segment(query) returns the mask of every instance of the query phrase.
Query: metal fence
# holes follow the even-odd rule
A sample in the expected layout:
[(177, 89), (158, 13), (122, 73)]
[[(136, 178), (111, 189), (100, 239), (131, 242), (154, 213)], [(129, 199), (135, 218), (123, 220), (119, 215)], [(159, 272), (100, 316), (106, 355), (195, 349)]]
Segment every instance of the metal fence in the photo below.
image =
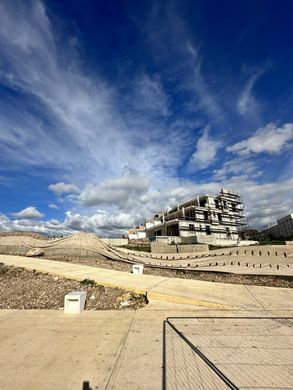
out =
[(173, 317), (165, 320), (163, 326), (163, 390), (223, 389), (293, 389), (293, 318), (287, 317)]

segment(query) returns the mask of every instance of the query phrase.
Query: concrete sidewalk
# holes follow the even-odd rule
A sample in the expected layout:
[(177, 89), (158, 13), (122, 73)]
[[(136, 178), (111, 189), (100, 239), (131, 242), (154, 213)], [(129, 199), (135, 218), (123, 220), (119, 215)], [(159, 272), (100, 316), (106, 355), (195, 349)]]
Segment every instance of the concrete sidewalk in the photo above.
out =
[(50, 390), (54, 389), (71, 390), (82, 390), (84, 382), (88, 382), (92, 390), (101, 389), (158, 390), (162, 388), (163, 329), (163, 322), (167, 317), (174, 316), (281, 316), (288, 315), (288, 312), (243, 311), (233, 312), (229, 311), (193, 310), (183, 305), (153, 304), (137, 311), (85, 311), (80, 315), (65, 315), (62, 311), (32, 310), (0, 310), (0, 370), (1, 374), (0, 387), (3, 390), (15, 389), (20, 390)]
[(86, 278), (93, 279), (99, 284), (107, 286), (118, 287), (141, 293), (147, 293), (150, 302), (160, 301), (187, 305), (191, 305), (195, 308), (200, 308), (234, 310), (284, 310), (288, 311), (293, 310), (293, 289), (225, 284), (175, 278), (160, 277), (148, 275), (136, 276), (130, 273), (98, 268), (76, 264), (55, 261), (43, 259), (34, 259), (25, 257), (15, 256), (0, 255), (0, 261), (6, 264), (35, 270), (69, 278), (78, 280), (82, 280)]

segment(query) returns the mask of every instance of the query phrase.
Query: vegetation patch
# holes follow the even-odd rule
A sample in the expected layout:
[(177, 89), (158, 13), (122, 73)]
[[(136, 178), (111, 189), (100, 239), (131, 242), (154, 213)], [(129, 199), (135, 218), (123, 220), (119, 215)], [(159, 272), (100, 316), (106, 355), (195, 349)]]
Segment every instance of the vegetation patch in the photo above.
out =
[(83, 286), (95, 286), (97, 283), (93, 280), (89, 279), (85, 279), (83, 280), (79, 283)]

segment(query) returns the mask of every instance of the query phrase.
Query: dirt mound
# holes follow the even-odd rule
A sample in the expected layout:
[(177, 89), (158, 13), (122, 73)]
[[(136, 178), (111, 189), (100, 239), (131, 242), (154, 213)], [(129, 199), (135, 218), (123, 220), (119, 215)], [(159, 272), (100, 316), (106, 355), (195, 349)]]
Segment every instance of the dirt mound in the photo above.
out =
[(0, 239), (1, 237), (10, 236), (14, 236), (12, 237), (21, 236), (25, 236), (32, 237), (32, 238), (44, 240), (48, 240), (48, 237), (44, 235), (38, 233), (30, 232), (1, 232), (0, 235)]
[(107, 253), (108, 245), (102, 242), (95, 234), (83, 233), (77, 233), (65, 238), (51, 239), (44, 239), (39, 237), (39, 235), (33, 236), (26, 234), (11, 234), (2, 234), (0, 237), (0, 254), (23, 255), (34, 253), (30, 250), (37, 249), (48, 257), (77, 258), (87, 257), (106, 258), (105, 254)]

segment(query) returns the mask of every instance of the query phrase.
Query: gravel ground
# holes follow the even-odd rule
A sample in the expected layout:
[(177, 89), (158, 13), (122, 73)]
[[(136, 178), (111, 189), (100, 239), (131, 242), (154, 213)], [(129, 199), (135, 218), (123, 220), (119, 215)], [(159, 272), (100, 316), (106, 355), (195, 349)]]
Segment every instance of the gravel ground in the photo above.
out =
[(71, 291), (87, 291), (87, 297), (86, 310), (135, 309), (145, 306), (147, 304), (145, 296), (128, 292), (122, 289), (106, 287), (98, 285), (84, 285), (78, 281), (57, 277), (47, 274), (34, 271), (30, 271), (23, 268), (18, 268), (7, 266), (0, 262), (0, 309), (63, 309), (64, 303), (64, 295)]
[[(227, 273), (207, 271), (195, 271), (183, 270), (185, 271), (167, 269), (151, 268), (145, 265), (144, 270), (144, 274), (177, 278), (191, 279), (221, 283), (223, 283), (253, 285), (289, 288), (293, 288), (293, 279), (291, 276), (285, 277), (287, 276), (255, 275), (239, 275)], [(110, 269), (127, 272), (131, 272), (133, 265), (118, 261), (97, 259), (89, 259), (85, 258), (81, 259), (67, 259), (57, 258), (51, 260), (65, 261), (78, 264), (82, 264), (96, 267)]]

